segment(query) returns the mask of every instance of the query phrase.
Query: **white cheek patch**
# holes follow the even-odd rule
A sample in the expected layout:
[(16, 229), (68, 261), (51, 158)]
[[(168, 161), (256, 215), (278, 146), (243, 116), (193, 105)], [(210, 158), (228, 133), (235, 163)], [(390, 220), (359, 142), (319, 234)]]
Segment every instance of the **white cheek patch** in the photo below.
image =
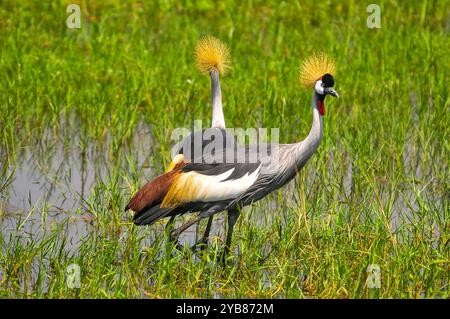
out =
[(321, 94), (319, 95), (323, 95), (324, 93), (324, 87), (322, 85), (322, 81), (320, 80), (318, 80), (315, 85), (315, 89), (316, 93)]

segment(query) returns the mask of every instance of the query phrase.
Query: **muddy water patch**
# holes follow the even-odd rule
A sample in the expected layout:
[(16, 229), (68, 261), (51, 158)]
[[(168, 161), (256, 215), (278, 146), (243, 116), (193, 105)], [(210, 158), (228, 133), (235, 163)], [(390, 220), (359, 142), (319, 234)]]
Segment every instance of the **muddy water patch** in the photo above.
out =
[[(125, 155), (118, 158), (111, 155), (112, 137), (108, 136), (100, 143), (88, 143), (79, 136), (74, 129), (71, 135), (67, 136), (67, 132), (55, 132), (51, 130), (43, 130), (43, 135), (38, 141), (31, 141), (26, 145), (21, 145), (13, 156), (3, 163), (5, 171), (4, 176), (10, 177), (6, 184), (3, 180), (0, 198), (0, 228), (4, 237), (14, 234), (18, 236), (37, 235), (58, 225), (67, 224), (68, 247), (71, 242), (77, 242), (88, 233), (88, 223), (92, 221), (92, 215), (89, 211), (87, 202), (96, 187), (101, 187), (110, 183), (114, 175), (119, 171), (129, 172), (129, 163), (130, 157), (134, 162), (143, 180), (152, 176), (153, 168), (148, 164), (149, 153), (154, 142), (149, 126), (140, 123), (135, 130), (130, 142), (124, 148)], [(124, 219), (129, 217), (124, 214)]]

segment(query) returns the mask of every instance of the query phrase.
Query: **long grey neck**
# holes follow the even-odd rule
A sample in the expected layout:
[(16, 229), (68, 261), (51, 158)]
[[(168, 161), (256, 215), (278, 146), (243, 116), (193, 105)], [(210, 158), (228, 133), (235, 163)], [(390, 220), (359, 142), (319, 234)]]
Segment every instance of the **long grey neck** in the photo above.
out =
[(219, 73), (216, 69), (210, 72), (211, 83), (212, 97), (212, 128), (221, 128), (226, 129), (225, 122), (223, 111), (221, 92), (219, 76)]
[(295, 160), (300, 169), (313, 154), (316, 150), (320, 144), (323, 136), (323, 121), (322, 117), (319, 112), (318, 105), (317, 105), (319, 98), (318, 94), (314, 91), (312, 99), (312, 110), (313, 114), (312, 119), (312, 126), (310, 131), (308, 135), (304, 140), (299, 143), (295, 144), (295, 148), (294, 152)]

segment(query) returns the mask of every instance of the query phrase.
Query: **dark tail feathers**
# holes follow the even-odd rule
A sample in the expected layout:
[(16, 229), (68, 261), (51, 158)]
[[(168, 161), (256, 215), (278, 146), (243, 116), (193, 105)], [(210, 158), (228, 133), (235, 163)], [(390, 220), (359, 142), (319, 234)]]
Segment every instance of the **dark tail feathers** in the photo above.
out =
[(173, 208), (162, 208), (161, 209), (159, 205), (157, 205), (145, 210), (141, 211), (135, 214), (133, 218), (133, 222), (137, 225), (150, 225), (157, 221), (158, 220), (167, 216), (173, 211)]

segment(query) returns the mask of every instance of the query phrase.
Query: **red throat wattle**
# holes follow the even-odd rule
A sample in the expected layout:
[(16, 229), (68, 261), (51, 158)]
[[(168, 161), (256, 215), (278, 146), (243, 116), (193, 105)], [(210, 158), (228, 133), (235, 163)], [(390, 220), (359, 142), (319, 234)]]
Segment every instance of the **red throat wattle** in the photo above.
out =
[(323, 116), (325, 115), (325, 107), (323, 101), (319, 99), (317, 103), (317, 104), (319, 111), (320, 115)]

